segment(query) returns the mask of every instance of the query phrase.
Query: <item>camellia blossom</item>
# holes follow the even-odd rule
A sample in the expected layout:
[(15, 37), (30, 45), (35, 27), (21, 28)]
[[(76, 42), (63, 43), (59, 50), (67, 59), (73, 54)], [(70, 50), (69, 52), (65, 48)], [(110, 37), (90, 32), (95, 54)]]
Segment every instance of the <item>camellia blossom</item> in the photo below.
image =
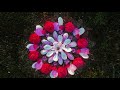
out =
[(72, 23), (74, 22), (70, 22), (64, 23), (62, 17), (59, 17), (57, 22), (46, 21), (44, 25), (43, 26), (39, 25), (36, 25), (36, 29), (35, 29), (34, 33), (31, 34), (29, 38), (30, 44), (29, 43), (26, 47), (29, 51), (28, 58), (33, 61), (32, 68), (36, 70), (36, 71), (40, 71), (43, 74), (48, 75), (48, 73), (51, 78), (63, 78), (67, 77), (68, 73), (70, 75), (74, 75), (77, 69), (82, 67), (86, 64), (85, 63), (84, 59), (88, 59), (89, 58), (88, 54), (89, 55), (88, 41), (84, 37), (80, 37), (84, 34), (85, 30), (82, 26), (81, 28), (74, 27), (77, 26)]

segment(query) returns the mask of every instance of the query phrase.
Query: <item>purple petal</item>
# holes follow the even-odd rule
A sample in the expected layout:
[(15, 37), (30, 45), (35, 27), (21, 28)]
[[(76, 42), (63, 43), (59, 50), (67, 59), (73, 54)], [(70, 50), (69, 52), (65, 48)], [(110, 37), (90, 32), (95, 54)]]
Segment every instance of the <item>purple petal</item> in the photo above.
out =
[(76, 47), (77, 45), (77, 43), (76, 42), (72, 42), (68, 45), (71, 47)]
[(64, 62), (66, 65), (71, 62), (67, 59), (68, 60), (64, 60)]
[(35, 44), (31, 45), (29, 48), (29, 51), (35, 51), (40, 47), (37, 45), (33, 45)]
[(64, 33), (63, 35), (63, 39), (66, 40), (68, 37), (68, 33)]
[(43, 36), (45, 35), (41, 32), (44, 31), (40, 29), (36, 29), (35, 32), (38, 36)]
[(43, 39), (42, 42), (44, 44), (50, 44), (48, 43), (50, 42), (45, 39)]
[(59, 25), (56, 21), (54, 24), (54, 30), (59, 31)]
[(43, 61), (47, 61), (47, 57), (45, 56), (44, 56), (40, 59)]
[(58, 35), (56, 31), (54, 31), (53, 34), (54, 39), (57, 41), (57, 39)]
[(81, 53), (89, 54), (89, 49), (87, 48), (82, 48), (81, 51)]
[(38, 63), (36, 62), (32, 64), (32, 68), (37, 68), (34, 66)]
[(74, 36), (78, 34), (79, 34), (79, 29), (76, 28), (73, 32), (73, 34)]
[(30, 46), (34, 45), (35, 44), (28, 44), (26, 47), (28, 50)]
[(36, 63), (35, 68), (36, 66), (36, 70), (38, 70), (42, 68), (43, 62), (41, 61), (40, 63)]
[(63, 51), (61, 51), (61, 56), (63, 60), (66, 60), (67, 58), (67, 56), (65, 52)]
[(63, 61), (60, 54), (59, 53), (59, 58), (58, 62), (61, 66), (63, 63)]
[(52, 56), (48, 59), (48, 63), (52, 63), (53, 61), (53, 56)]
[(68, 53), (66, 53), (68, 57), (70, 60), (74, 60), (74, 56), (72, 54)]
[(54, 70), (52, 70), (50, 74), (51, 79), (52, 78), (56, 78), (58, 76), (58, 72)]

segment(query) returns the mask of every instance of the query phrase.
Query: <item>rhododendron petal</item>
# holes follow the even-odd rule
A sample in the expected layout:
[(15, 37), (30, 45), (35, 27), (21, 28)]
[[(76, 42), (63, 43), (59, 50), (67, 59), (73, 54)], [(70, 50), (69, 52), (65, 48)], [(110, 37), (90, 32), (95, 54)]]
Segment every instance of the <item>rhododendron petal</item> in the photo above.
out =
[(45, 55), (48, 57), (52, 56), (54, 53), (54, 51), (47, 51), (49, 52)]
[(54, 37), (47, 37), (47, 40), (53, 43), (54, 42), (56, 41), (52, 38)]
[(53, 34), (54, 39), (57, 40), (58, 35), (56, 31), (54, 31)]
[(45, 45), (44, 48), (45, 50), (49, 50), (52, 49), (52, 46), (48, 45)]
[(76, 42), (72, 42), (68, 45), (71, 47), (76, 47), (77, 45), (77, 43)]
[(59, 17), (58, 20), (59, 25), (63, 25), (63, 21), (62, 17)]
[(58, 42), (62, 42), (63, 39), (62, 35), (59, 35), (58, 38)]
[(85, 31), (85, 29), (84, 28), (80, 28), (79, 31), (79, 35), (82, 35)]
[(54, 70), (52, 70), (50, 74), (51, 79), (52, 78), (56, 78), (58, 76), (58, 72)]
[(52, 63), (53, 61), (53, 56), (48, 59), (48, 63)]
[(28, 50), (30, 46), (34, 45), (35, 44), (28, 44), (26, 47)]
[(36, 25), (36, 29), (38, 29), (42, 30), (43, 29), (41, 25)]
[(54, 62), (55, 61), (58, 61), (58, 53), (56, 53), (53, 57)]
[(90, 57), (88, 55), (84, 53), (80, 53), (80, 54), (84, 59), (88, 59)]
[(72, 54), (68, 53), (66, 53), (68, 57), (70, 60), (74, 60), (74, 56)]
[(41, 54), (44, 55), (49, 51), (47, 50), (41, 50)]
[(61, 51), (61, 56), (63, 60), (66, 60), (67, 58), (67, 56), (65, 52), (63, 51)]
[(72, 41), (70, 39), (66, 39), (63, 44), (66, 45), (67, 45)]

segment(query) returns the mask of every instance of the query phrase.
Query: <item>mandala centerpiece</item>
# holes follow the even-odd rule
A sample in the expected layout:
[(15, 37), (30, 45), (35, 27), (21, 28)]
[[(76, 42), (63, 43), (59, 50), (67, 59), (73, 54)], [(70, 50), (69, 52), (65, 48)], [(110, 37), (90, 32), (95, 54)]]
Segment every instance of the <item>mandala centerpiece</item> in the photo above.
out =
[(51, 78), (58, 78), (56, 77), (62, 78), (66, 77), (68, 74), (73, 75), (74, 75), (77, 68), (80, 68), (84, 66), (85, 64), (85, 63), (84, 59), (88, 59), (89, 58), (88, 53), (89, 55), (88, 43), (87, 39), (80, 36), (85, 32), (85, 30), (82, 26), (82, 28), (78, 28), (71, 22), (63, 23), (63, 19), (60, 17), (59, 17), (57, 22), (46, 21), (46, 22), (43, 27), (39, 25), (36, 25), (36, 28), (34, 32), (30, 35), (29, 40), (32, 43), (27, 45), (29, 52), (28, 56), (30, 60), (31, 60), (34, 62), (32, 66), (32, 68), (33, 68), (39, 71), (44, 74), (49, 74)]

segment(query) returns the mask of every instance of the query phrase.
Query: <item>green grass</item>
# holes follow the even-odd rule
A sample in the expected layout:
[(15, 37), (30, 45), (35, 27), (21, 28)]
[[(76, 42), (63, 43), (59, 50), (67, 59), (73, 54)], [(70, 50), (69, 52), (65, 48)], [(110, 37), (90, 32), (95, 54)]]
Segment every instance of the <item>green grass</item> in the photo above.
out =
[(13, 12), (1, 12), (0, 15), (0, 78), (49, 78), (49, 76), (44, 75), (38, 72), (37, 72), (33, 69), (31, 67), (32, 62), (28, 60), (27, 55), (28, 52), (26, 48), (25, 48), (28, 43), (28, 38), (31, 32), (33, 32), (36, 24), (40, 24), (46, 20), (53, 18), (56, 20), (56, 16), (62, 15), (60, 16), (64, 17), (66, 16), (71, 20), (75, 19), (74, 23), (79, 26), (83, 26), (92, 30), (88, 30), (88, 36), (90, 40), (89, 44), (90, 52), (90, 58), (87, 62), (86, 66), (81, 70), (78, 70), (75, 75), (76, 76), (68, 76), (68, 78), (119, 78), (120, 76), (120, 39), (120, 34), (119, 36), (120, 30), (120, 12), (72, 12), (62, 13), (64, 12), (58, 13), (49, 12), (42, 13), (36, 12), (32, 13), (18, 12), (17, 13)]

